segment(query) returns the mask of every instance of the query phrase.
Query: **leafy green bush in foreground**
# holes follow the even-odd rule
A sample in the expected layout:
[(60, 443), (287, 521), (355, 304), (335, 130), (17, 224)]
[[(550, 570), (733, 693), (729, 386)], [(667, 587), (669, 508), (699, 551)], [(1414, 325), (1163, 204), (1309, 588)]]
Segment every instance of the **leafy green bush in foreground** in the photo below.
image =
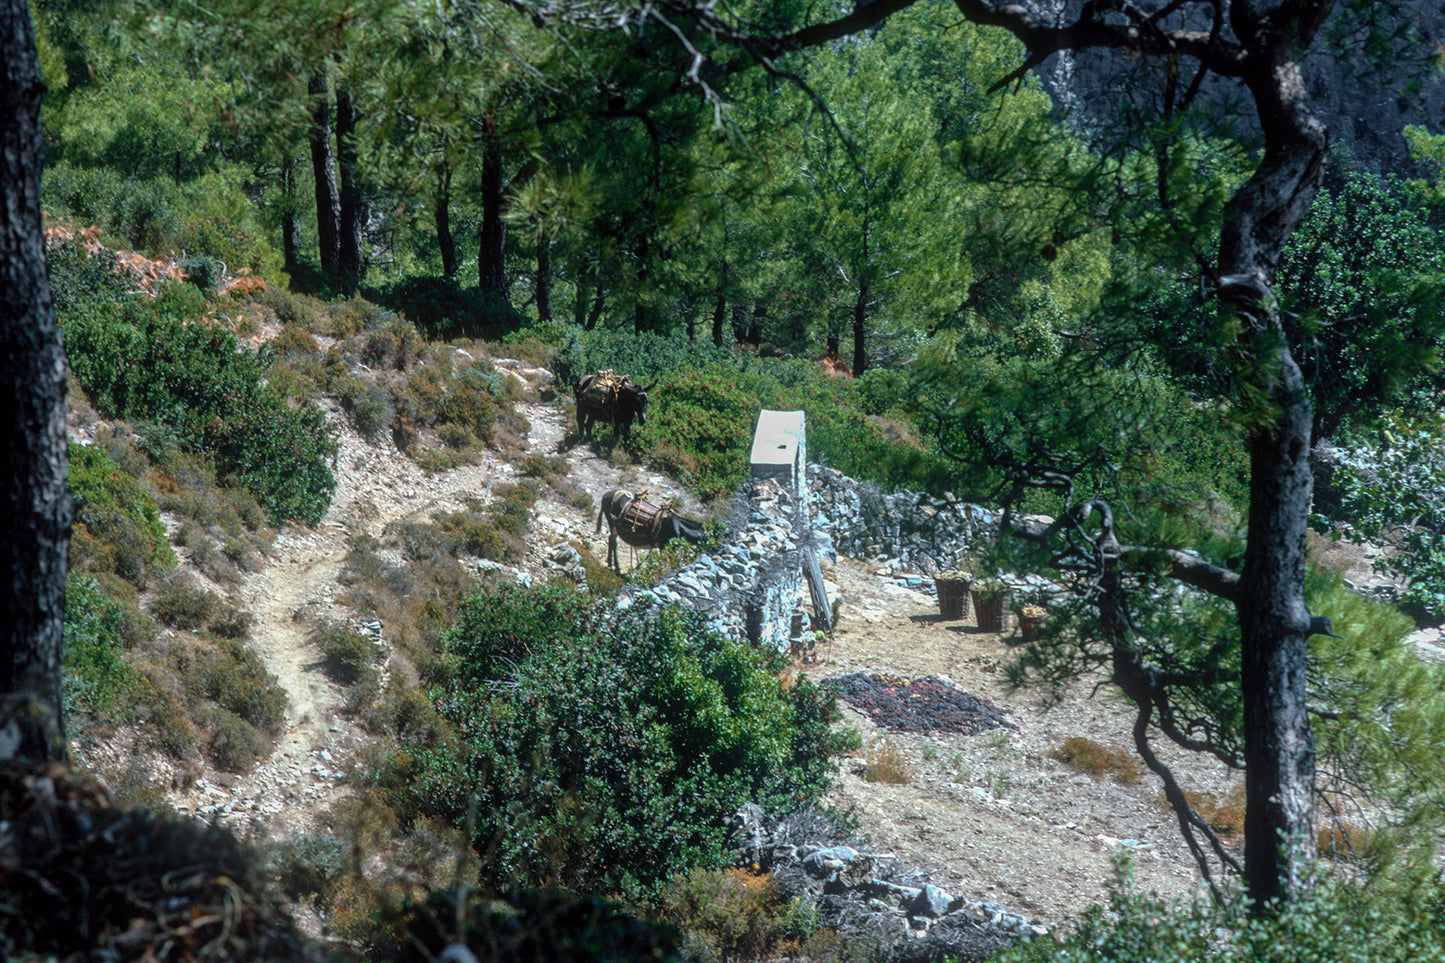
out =
[(826, 789), (832, 755), (847, 741), (827, 728), (837, 709), (833, 696), (803, 680), (787, 691), (755, 650), (706, 631), (697, 616), (671, 610), (651, 619), (607, 605), (593, 606), (572, 589), (550, 587), (471, 597), (448, 641), (449, 651), (458, 664), (454, 682), (432, 695), (459, 737), (444, 745), (396, 754), (377, 775), (399, 813), (442, 815), (460, 824), (474, 818), (473, 836), (489, 882), (498, 887), (546, 883), (582, 890), (634, 892), (656, 886), (678, 872), (724, 861), (726, 841), (723, 818), (749, 799), (780, 810), (816, 801)]

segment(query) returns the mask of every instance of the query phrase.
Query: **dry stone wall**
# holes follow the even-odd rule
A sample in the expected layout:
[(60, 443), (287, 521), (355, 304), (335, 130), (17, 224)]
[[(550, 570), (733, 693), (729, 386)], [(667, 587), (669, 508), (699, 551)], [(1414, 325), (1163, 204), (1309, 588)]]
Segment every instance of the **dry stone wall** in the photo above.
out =
[(821, 465), (807, 464), (804, 473), (791, 477), (773, 470), (744, 484), (728, 517), (726, 543), (650, 588), (624, 588), (621, 605), (652, 609), (671, 604), (706, 613), (712, 626), (727, 637), (786, 651), (811, 633), (814, 608), (802, 575), (804, 551), (811, 550), (818, 559), (833, 561), (838, 553), (875, 562), (893, 570), (933, 574), (950, 566), (958, 556), (994, 536), (998, 514), (952, 497), (905, 491), (887, 493)]
[(980, 506), (960, 501), (949, 492), (939, 496), (903, 490), (885, 493), (872, 484), (857, 481), (825, 465), (809, 464), (808, 479), (816, 512), (814, 526), (828, 534), (836, 551), (854, 558), (876, 561), (886, 567), (931, 576), (952, 566), (959, 556), (993, 538), (998, 526), (998, 513)]

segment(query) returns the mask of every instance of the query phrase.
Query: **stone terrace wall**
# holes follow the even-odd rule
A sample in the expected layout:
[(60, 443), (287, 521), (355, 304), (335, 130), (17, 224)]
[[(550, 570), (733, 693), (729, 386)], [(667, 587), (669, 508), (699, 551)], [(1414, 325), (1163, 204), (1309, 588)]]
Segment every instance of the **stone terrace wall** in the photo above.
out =
[(794, 512), (798, 497), (773, 478), (748, 481), (735, 501), (727, 523), (728, 539), (719, 549), (678, 570), (651, 589), (626, 586), (619, 594), (619, 604), (652, 610), (670, 604), (706, 613), (713, 627), (726, 637), (785, 650), (792, 644), (801, 577), (801, 555), (794, 529)]
[(959, 555), (993, 537), (998, 525), (998, 514), (980, 506), (961, 502), (949, 493), (938, 497), (906, 490), (883, 494), (876, 486), (854, 480), (833, 469), (809, 463), (807, 471), (815, 512), (815, 527), (829, 535), (836, 551), (854, 558), (879, 561), (896, 570), (912, 570), (930, 576), (951, 566)]
[(891, 568), (931, 575), (950, 566), (959, 554), (993, 536), (998, 514), (946, 495), (939, 497), (905, 491), (883, 494), (873, 485), (859, 482), (829, 468), (810, 463), (801, 505), (797, 488), (773, 478), (754, 479), (743, 486), (728, 519), (728, 539), (722, 547), (675, 572), (653, 588), (624, 587), (619, 604), (653, 609), (670, 604), (707, 613), (710, 623), (724, 636), (786, 651), (810, 628), (811, 603), (801, 575), (803, 539), (810, 539), (818, 558), (833, 560), (839, 552)]

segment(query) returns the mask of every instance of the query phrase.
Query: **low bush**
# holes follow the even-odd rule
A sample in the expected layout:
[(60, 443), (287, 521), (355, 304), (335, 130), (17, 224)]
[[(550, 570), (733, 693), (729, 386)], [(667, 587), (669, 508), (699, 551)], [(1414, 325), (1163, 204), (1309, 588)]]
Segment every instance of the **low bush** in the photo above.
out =
[(245, 772), (269, 753), (272, 743), (261, 731), (237, 714), (219, 706), (204, 706), (198, 711), (206, 733), (205, 752), (207, 759), (219, 769), (229, 772)]
[[(224, 163), (217, 169), (208, 159), (208, 170), (180, 180), (168, 175), (150, 176), (133, 171), (130, 163), (118, 163), (114, 168), (85, 166), (64, 162), (46, 164), (43, 184), (49, 212), (70, 216), (80, 223), (97, 224), (152, 257), (164, 257), (180, 251), (224, 266), (233, 274), (245, 268), (265, 276), (281, 266), (281, 255), (265, 240), (272, 232), (256, 218), (259, 209), (246, 194), (246, 185), (254, 179), (248, 166)], [(158, 156), (168, 151), (153, 151)]]
[(369, 638), (340, 624), (327, 622), (317, 627), (313, 634), (313, 642), (321, 652), (324, 668), (329, 678), (338, 685), (351, 686), (376, 677), (378, 650)]
[(157, 589), (150, 606), (150, 613), (162, 623), (172, 628), (192, 631), (202, 629), (220, 609), (220, 598), (210, 591), (193, 587), (183, 578), (178, 577), (169, 580)]
[(785, 809), (816, 800), (827, 787), (830, 756), (841, 742), (829, 728), (837, 703), (805, 680), (786, 691), (755, 650), (706, 631), (699, 616), (669, 610), (652, 619), (589, 603), (583, 592), (550, 586), (471, 597), (446, 645), (457, 669), (454, 683), (435, 693), (440, 714), (460, 733), (456, 741), (410, 751), (371, 774), (398, 812), (441, 815), (458, 822), (476, 813), (475, 837), (487, 880), (496, 884), (546, 880), (610, 892), (646, 890), (693, 866), (721, 864), (727, 848), (722, 816), (750, 799)]
[(875, 740), (865, 752), (863, 778), (870, 782), (894, 784), (908, 784), (912, 779), (912, 775), (906, 759), (897, 747), (884, 740)]
[(495, 898), (486, 892), (435, 890), (424, 899), (409, 900), (385, 913), (383, 924), (368, 942), (375, 947), (374, 957), (405, 963), (432, 963), (454, 941), (491, 949), (486, 959), (499, 963), (547, 960), (556, 963), (591, 963), (595, 961), (655, 960), (661, 963), (683, 963), (677, 931), (668, 924), (655, 921), (612, 899), (553, 888), (516, 887), (505, 891), (506, 899)]
[[(1239, 782), (1223, 798), (1211, 793), (1200, 793), (1185, 789), (1185, 797), (1191, 808), (1213, 829), (1239, 838), (1243, 836), (1246, 805), (1246, 792), (1244, 782)], [(1168, 808), (1168, 803), (1162, 794), (1157, 798), (1162, 808)]]
[(1135, 784), (1142, 780), (1142, 769), (1136, 756), (1132, 753), (1111, 748), (1084, 737), (1067, 737), (1062, 745), (1050, 751), (1049, 756), (1097, 780), (1107, 776), (1122, 784)]
[(65, 640), (64, 694), (67, 711), (82, 708), (105, 715), (120, 706), (134, 693), (138, 685), (138, 677), (122, 655), (125, 648), (125, 614), (121, 606), (107, 598), (100, 590), (95, 580), (72, 573), (67, 584), (64, 628)]
[(213, 459), (222, 478), (234, 478), (257, 496), (275, 521), (297, 519), (315, 524), (329, 505), (335, 483), (330, 464), (337, 450), (318, 408), (292, 408), (275, 388), (267, 385), (262, 368), (250, 352), (241, 350), (231, 332), (205, 323), (187, 321), (134, 299), (116, 303), (105, 301), (83, 302), (61, 316), (70, 361), (76, 378), (95, 407), (105, 416), (151, 420), (163, 426), (177, 444)]
[(1405, 889), (1376, 880), (1364, 883), (1329, 877), (1302, 899), (1268, 914), (1252, 915), (1245, 899), (1235, 896), (1222, 906), (1200, 900), (1182, 903), (1139, 892), (1133, 885), (1131, 868), (1124, 860), (1110, 889), (1108, 905), (1089, 908), (1070, 932), (1018, 944), (991, 958), (997, 963), (1158, 963), (1187, 960), (1203, 963), (1302, 963), (1306, 961), (1349, 961), (1353, 963), (1409, 963), (1445, 960), (1445, 887), (1439, 874)]
[(329, 830), (273, 841), (266, 852), (274, 875), (279, 881), (283, 892), (290, 898), (297, 901), (314, 898), (323, 906), (327, 904), (336, 882), (343, 876), (350, 863), (351, 848), (347, 842)]
[(581, 374), (606, 368), (630, 375), (639, 384), (658, 383), (649, 397), (648, 425), (634, 432), (633, 454), (644, 454), (656, 468), (680, 478), (705, 499), (731, 494), (744, 477), (757, 413), (763, 409), (804, 411), (808, 420), (808, 458), (886, 486), (940, 491), (950, 487), (951, 465), (942, 455), (919, 442), (906, 413), (900, 379), (879, 376), (867, 381), (867, 393), (853, 380), (828, 377), (810, 362), (765, 358), (730, 351), (705, 343), (687, 343), (651, 334), (597, 331), (572, 336), (559, 351), (555, 364), (559, 384), (572, 385)]
[(285, 716), (287, 697), (276, 676), (271, 673), (253, 650), (234, 639), (223, 639), (212, 647), (202, 667), (199, 680), (205, 696), (227, 711), (236, 715), (259, 731), (271, 736), (279, 735)]
[(332, 381), (332, 389), (357, 432), (369, 441), (374, 442), (391, 426), (395, 413), (390, 393), (383, 387), (350, 375), (344, 375)]
[(104, 448), (70, 443), (69, 485), (77, 501), (75, 527), (72, 543), (71, 570), (88, 573), (111, 572), (143, 589), (153, 572), (175, 567), (177, 559), (167, 540), (157, 506), (133, 475), (123, 470)]
[(738, 869), (716, 870), (697, 869), (676, 878), (660, 897), (659, 916), (683, 932), (683, 948), (689, 959), (704, 963), (722, 963), (729, 960), (757, 960), (778, 958), (784, 948), (797, 947), (818, 929), (817, 912), (809, 902), (800, 898), (784, 899), (770, 874), (755, 875)]
[(453, 279), (432, 277), (408, 277), (386, 287), (366, 291), (369, 300), (406, 315), (429, 340), (450, 340), (462, 338), (495, 340), (526, 325), (526, 318), (502, 298), (490, 292), (463, 286)]

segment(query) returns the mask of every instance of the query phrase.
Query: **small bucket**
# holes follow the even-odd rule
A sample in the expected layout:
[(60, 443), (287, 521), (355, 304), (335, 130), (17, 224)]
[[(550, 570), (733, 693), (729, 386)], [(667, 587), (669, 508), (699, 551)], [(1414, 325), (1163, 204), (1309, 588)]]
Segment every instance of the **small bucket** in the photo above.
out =
[(945, 620), (958, 620), (967, 616), (969, 609), (969, 581), (960, 579), (935, 579), (941, 618)]

